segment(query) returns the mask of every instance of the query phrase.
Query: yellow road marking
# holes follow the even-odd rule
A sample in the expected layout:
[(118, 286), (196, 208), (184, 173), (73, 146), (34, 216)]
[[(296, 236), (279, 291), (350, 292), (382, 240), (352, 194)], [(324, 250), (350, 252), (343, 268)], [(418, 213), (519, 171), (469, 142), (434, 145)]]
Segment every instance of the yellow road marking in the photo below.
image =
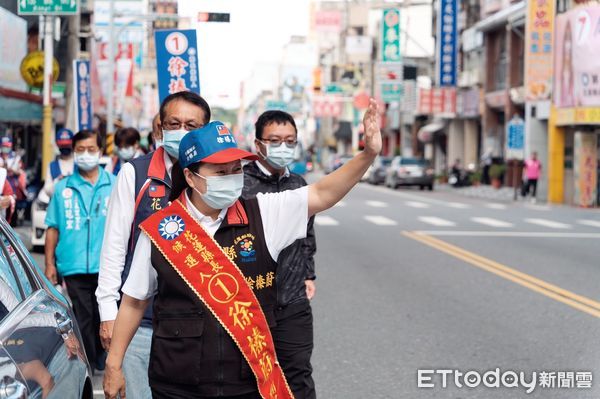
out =
[(487, 271), (546, 296), (567, 305), (596, 317), (600, 318), (600, 302), (595, 301), (559, 287), (494, 261), (422, 233), (410, 232), (405, 231), (401, 233), (407, 237), (413, 239), (464, 261), (479, 268)]

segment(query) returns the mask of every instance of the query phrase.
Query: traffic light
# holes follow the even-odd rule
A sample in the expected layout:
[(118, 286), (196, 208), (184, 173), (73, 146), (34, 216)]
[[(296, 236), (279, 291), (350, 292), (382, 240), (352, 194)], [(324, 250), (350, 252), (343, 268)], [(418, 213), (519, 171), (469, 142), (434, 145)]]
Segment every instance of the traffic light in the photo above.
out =
[(230, 14), (228, 13), (215, 13), (205, 12), (202, 12), (198, 13), (198, 22), (230, 22)]

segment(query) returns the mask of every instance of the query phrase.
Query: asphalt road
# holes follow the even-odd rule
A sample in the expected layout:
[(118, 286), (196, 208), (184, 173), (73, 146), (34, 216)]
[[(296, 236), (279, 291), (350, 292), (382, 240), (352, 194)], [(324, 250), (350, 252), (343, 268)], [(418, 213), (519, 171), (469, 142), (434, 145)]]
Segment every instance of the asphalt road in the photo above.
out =
[[(600, 264), (597, 249), (600, 243), (600, 211), (521, 203), (497, 203), (458, 196), (451, 189), (426, 192), (410, 189), (397, 190), (360, 184), (339, 205), (317, 217), (317, 294), (313, 302), (315, 325), (314, 375), (319, 397), (328, 399), (439, 398), (596, 398), (600, 395)], [(446, 388), (442, 388), (442, 374), (423, 371), (422, 378), (435, 387), (418, 387), (418, 369), (439, 370), (477, 371), (481, 377), (488, 371), (498, 370), (499, 384), (515, 385), (507, 372), (524, 372), (525, 382), (530, 383), (534, 372), (537, 383), (530, 395), (525, 386), (490, 388), (481, 383), (475, 388), (456, 388), (454, 374), (448, 374)], [(587, 372), (592, 372), (591, 388), (585, 388)], [(101, 378), (94, 379), (96, 392), (101, 394)], [(557, 388), (540, 387), (541, 382), (549, 381)], [(476, 376), (471, 372), (469, 382), (477, 386)], [(488, 376), (488, 384), (495, 385), (496, 378)], [(36, 255), (42, 266), (43, 256)]]
[[(597, 248), (600, 243), (600, 211), (520, 203), (495, 203), (458, 196), (450, 190), (429, 192), (407, 189), (394, 190), (362, 184), (350, 193), (341, 204), (317, 217), (317, 295), (313, 302), (315, 321), (314, 375), (321, 398), (536, 398), (599, 398), (600, 356), (598, 328), (600, 324), (600, 265)], [(448, 375), (447, 388), (442, 388), (442, 375), (423, 373), (435, 387), (418, 388), (418, 370), (457, 370), (464, 373), (474, 370), (481, 376), (497, 367), (500, 379), (506, 371), (523, 372), (527, 383), (536, 375), (537, 386), (527, 395), (525, 387), (489, 388), (482, 383), (474, 388), (455, 388), (454, 374)], [(576, 388), (541, 388), (540, 381), (569, 386)], [(581, 372), (592, 372), (592, 389), (584, 388), (587, 375)], [(471, 373), (470, 382), (475, 386), (478, 378)], [(495, 379), (493, 375), (486, 381), (493, 386)], [(507, 373), (506, 385), (514, 385)], [(540, 376), (543, 370), (551, 374)]]

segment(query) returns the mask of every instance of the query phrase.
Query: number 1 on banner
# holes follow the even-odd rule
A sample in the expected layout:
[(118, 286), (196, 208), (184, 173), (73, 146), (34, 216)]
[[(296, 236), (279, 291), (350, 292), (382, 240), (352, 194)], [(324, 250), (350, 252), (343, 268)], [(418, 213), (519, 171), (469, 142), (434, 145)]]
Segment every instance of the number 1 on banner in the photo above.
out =
[(168, 52), (173, 55), (180, 55), (184, 53), (188, 48), (188, 42), (187, 37), (183, 34), (179, 32), (173, 32), (167, 36), (165, 42), (165, 46)]

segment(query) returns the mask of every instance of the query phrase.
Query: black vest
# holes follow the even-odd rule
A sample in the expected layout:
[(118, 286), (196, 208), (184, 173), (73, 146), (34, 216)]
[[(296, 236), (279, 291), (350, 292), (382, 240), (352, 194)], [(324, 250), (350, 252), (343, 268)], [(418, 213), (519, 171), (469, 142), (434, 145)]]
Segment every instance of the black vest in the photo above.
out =
[[(232, 339), (212, 314), (153, 245), (151, 258), (158, 275), (158, 292), (154, 299), (153, 337), (149, 369), (150, 386), (168, 386), (190, 396), (233, 396), (257, 391), (256, 380), (250, 368)], [(235, 262), (252, 287), (262, 307), (270, 327), (275, 326), (273, 310), (276, 304), (276, 292), (275, 279), (276, 263), (271, 258), (265, 241), (258, 203), (255, 199), (241, 202), (247, 216), (230, 208), (227, 216), (213, 237), (224, 248), (233, 249)]]
[[(128, 245), (124, 268), (122, 275), (122, 285), (125, 282), (129, 274), (135, 248), (141, 232), (138, 225), (141, 223), (155, 212), (160, 210), (168, 205), (168, 200), (171, 189), (171, 180), (166, 170), (164, 159), (163, 150), (155, 151), (130, 161), (135, 171), (135, 196), (136, 206), (132, 228)], [(152, 327), (152, 306), (148, 306), (145, 312), (141, 325), (145, 327)]]

